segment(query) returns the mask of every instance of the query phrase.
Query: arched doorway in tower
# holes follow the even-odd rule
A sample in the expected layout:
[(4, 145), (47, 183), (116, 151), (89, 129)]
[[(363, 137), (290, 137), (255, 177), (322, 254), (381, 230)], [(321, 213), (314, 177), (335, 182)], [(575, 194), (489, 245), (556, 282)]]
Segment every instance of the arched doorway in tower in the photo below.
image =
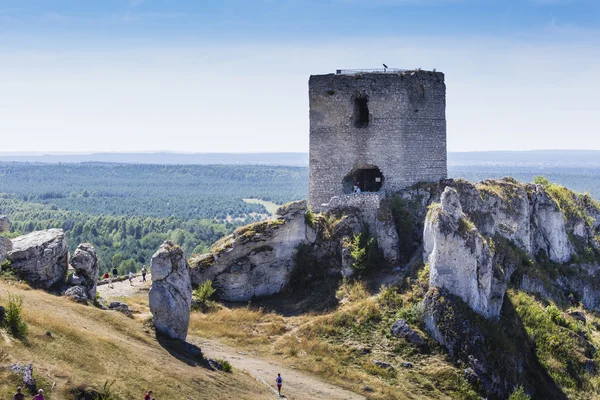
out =
[(383, 184), (384, 178), (383, 174), (377, 166), (366, 166), (361, 168), (357, 168), (351, 171), (343, 180), (343, 190), (346, 194), (355, 192), (357, 187), (361, 192), (379, 192)]

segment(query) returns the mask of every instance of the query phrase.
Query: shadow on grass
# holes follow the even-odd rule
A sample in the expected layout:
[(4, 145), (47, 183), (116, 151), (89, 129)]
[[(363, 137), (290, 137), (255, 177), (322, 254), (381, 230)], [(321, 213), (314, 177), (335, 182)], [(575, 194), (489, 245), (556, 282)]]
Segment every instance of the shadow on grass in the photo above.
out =
[(169, 338), (163, 335), (157, 334), (156, 337), (159, 344), (175, 358), (180, 361), (185, 363), (190, 366), (197, 366), (212, 369), (204, 358), (201, 349), (197, 346), (188, 342), (176, 339)]

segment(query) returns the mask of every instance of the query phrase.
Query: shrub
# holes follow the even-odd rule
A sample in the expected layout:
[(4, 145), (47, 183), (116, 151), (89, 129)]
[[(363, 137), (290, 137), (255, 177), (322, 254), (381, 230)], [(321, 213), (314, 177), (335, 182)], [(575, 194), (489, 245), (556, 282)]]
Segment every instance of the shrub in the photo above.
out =
[(379, 263), (380, 259), (379, 249), (375, 239), (371, 237), (365, 232), (358, 233), (347, 243), (350, 249), (352, 257), (354, 261), (352, 267), (354, 271), (361, 275), (375, 267)]
[(215, 293), (216, 289), (212, 285), (212, 280), (207, 280), (198, 286), (193, 292), (193, 298), (197, 301), (202, 304), (206, 304), (209, 298)]
[(424, 304), (421, 300), (420, 302), (412, 304), (411, 306), (402, 308), (398, 313), (398, 318), (406, 320), (409, 324), (421, 327), (423, 327), (424, 323), (424, 318), (425, 308)]
[(531, 398), (525, 391), (523, 387), (519, 386), (513, 391), (508, 400), (530, 400)]
[(232, 371), (232, 366), (229, 361), (225, 360), (218, 360), (218, 361), (222, 366), (223, 373), (224, 372), (231, 373)]
[(22, 316), (22, 309), (23, 297), (14, 295), (8, 292), (8, 305), (6, 310), (5, 323), (6, 326), (11, 335), (16, 338), (21, 339), (25, 338), (28, 328)]
[(306, 212), (305, 215), (305, 223), (312, 228), (314, 228), (315, 224), (315, 214), (310, 207)]
[(534, 183), (544, 186), (546, 186), (550, 185), (550, 181), (545, 177), (540, 175), (541, 176), (536, 176), (534, 179)]
[(15, 273), (13, 267), (12, 269), (10, 260), (6, 260), (5, 262), (0, 265), (0, 279), (2, 279), (10, 281), (16, 281), (19, 279), (18, 278)]
[(111, 391), (111, 387), (113, 386), (116, 381), (114, 380), (111, 382), (105, 381), (102, 391), (99, 393), (97, 399), (100, 400), (116, 400), (116, 398)]

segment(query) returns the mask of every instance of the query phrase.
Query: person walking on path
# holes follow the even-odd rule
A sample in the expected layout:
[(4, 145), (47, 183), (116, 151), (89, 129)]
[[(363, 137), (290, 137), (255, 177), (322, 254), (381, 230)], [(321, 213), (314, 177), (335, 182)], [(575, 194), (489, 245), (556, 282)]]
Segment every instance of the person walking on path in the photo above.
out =
[(118, 276), (118, 271), (116, 267), (114, 267), (112, 271), (113, 277), (114, 278), (116, 279)]
[(132, 279), (133, 281), (133, 275), (132, 271), (129, 271), (129, 278), (130, 286), (133, 286)]
[(23, 393), (22, 394), (22, 389), (19, 385), (19, 387), (17, 387), (17, 392), (14, 394), (13, 399), (14, 400), (25, 400), (25, 397)]
[(278, 389), (279, 396), (281, 397), (281, 389), (283, 381), (283, 380), (279, 372), (278, 375), (276, 379), (276, 382)]
[(144, 265), (141, 271), (143, 280), (143, 282), (146, 282), (146, 278), (147, 270), (145, 265)]
[(144, 400), (151, 400), (151, 397), (153, 393), (150, 389), (146, 394), (144, 398)]
[(33, 397), (33, 400), (44, 400), (44, 393), (43, 395), (44, 391), (41, 389), (40, 388), (37, 395)]
[(110, 288), (114, 288), (114, 286), (112, 282), (112, 278), (110, 274), (109, 276), (109, 273), (105, 273), (103, 277), (104, 279), (108, 279), (108, 285)]

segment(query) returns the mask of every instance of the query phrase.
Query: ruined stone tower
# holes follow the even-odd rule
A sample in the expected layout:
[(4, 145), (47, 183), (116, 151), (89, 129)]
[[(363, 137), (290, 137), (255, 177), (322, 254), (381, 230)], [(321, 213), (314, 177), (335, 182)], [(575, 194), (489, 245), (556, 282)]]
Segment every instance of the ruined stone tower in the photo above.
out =
[(445, 101), (444, 74), (439, 72), (390, 70), (379, 72), (344, 71), (338, 70), (336, 74), (312, 75), (309, 81), (310, 124), (310, 139), (309, 206), (318, 210), (333, 197), (352, 193), (358, 186), (361, 192), (389, 192), (399, 190), (418, 182), (439, 180), (447, 177)]

